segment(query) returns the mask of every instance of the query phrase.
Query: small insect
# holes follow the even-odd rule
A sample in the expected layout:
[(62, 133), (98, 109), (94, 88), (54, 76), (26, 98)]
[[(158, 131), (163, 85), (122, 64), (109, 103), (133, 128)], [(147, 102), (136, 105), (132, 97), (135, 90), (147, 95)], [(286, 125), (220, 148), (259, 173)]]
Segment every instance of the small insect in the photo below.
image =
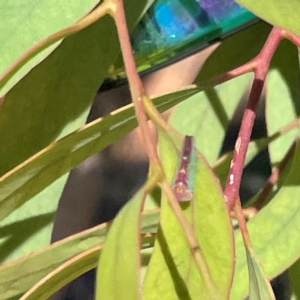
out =
[(195, 169), (196, 151), (195, 145), (195, 141), (193, 136), (185, 136), (180, 164), (178, 169), (176, 177), (174, 179), (173, 186), (173, 190), (179, 202), (190, 201), (193, 197), (193, 190), (191, 184), (194, 178), (190, 178), (191, 176), (193, 177)]

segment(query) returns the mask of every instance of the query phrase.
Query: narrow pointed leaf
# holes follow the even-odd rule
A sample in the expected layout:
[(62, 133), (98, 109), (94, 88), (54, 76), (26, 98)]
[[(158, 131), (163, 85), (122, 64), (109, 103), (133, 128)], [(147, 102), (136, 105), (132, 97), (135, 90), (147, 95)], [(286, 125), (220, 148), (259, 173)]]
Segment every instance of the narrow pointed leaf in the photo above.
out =
[(24, 295), (19, 300), (40, 300), (47, 299), (57, 291), (68, 283), (75, 279), (86, 272), (96, 267), (102, 246), (103, 245), (98, 245), (74, 257), (49, 274), (40, 281), (35, 285)]
[[(67, 38), (44, 60), (33, 69), (24, 77), (6, 94), (0, 110), (0, 177), (56, 140), (76, 130), (85, 124), (93, 100), (102, 82), (108, 75), (108, 69), (120, 51), (115, 25), (111, 17), (106, 16), (87, 28)], [(12, 224), (26, 218), (36, 216), (54, 211), (67, 177), (57, 180), (53, 185), (47, 186), (67, 172), (77, 164), (66, 154), (71, 148), (63, 146), (66, 165), (57, 161), (53, 152), (49, 156), (54, 163), (55, 167), (47, 171), (47, 160), (42, 161), (30, 170), (24, 170), (21, 181), (15, 181), (8, 184), (1, 180), (0, 194), (10, 194), (14, 199), (5, 215), (13, 211), (27, 200), (36, 196), (33, 202), (10, 216), (2, 226)], [(51, 224), (47, 224), (42, 229), (31, 227), (31, 235), (25, 239), (21, 230), (14, 245), (10, 244), (11, 252), (6, 254), (5, 260), (18, 257), (49, 243), (51, 232)], [(130, 29), (136, 23), (147, 1), (132, 0), (125, 3), (128, 14)], [(67, 9), (60, 11), (62, 3), (56, 7), (55, 3), (59, 1), (51, 0), (52, 5), (50, 15), (54, 13), (58, 14), (69, 11)], [(49, 174), (42, 178), (35, 177), (42, 169)], [(17, 191), (20, 185), (29, 184), (26, 191)], [(35, 3), (37, 11), (33, 10), (33, 17), (39, 10), (40, 4)], [(41, 191), (47, 187), (46, 192), (36, 195)], [(13, 0), (12, 6), (21, 1)], [(36, 180), (36, 184), (31, 180), (34, 176)], [(37, 19), (36, 27), (40, 23)], [(16, 31), (23, 30), (23, 26)], [(46, 5), (44, 0), (41, 5)], [(40, 38), (38, 33), (35, 38)], [(35, 34), (33, 28), (31, 34)]]
[(249, 299), (254, 300), (275, 300), (275, 297), (271, 286), (265, 275), (254, 254), (252, 250), (246, 249), (247, 262), (248, 266), (249, 274), (249, 279), (250, 283), (249, 284), (250, 288), (249, 293)]
[[(209, 271), (211, 289), (203, 283), (204, 278), (199, 272), (191, 255), (191, 250), (187, 242), (181, 227), (168, 203), (166, 198), (162, 198), (161, 220), (160, 227), (155, 244), (153, 255), (145, 279), (143, 293), (143, 299), (159, 299), (163, 294), (165, 299), (208, 299), (224, 299), (224, 295), (229, 295), (230, 288), (234, 265), (234, 252), (232, 228), (220, 187), (207, 164), (201, 155), (197, 155), (195, 164), (197, 169), (195, 180), (194, 198), (191, 203), (183, 203), (182, 208), (185, 216), (193, 227), (199, 242), (202, 254)], [(177, 168), (178, 160), (178, 153), (167, 137), (161, 134), (160, 139), (160, 146), (162, 158), (169, 181), (172, 182)]]
[[(30, 47), (51, 34), (71, 25), (77, 21), (86, 14), (99, 2), (95, 0), (79, 1), (73, 0), (69, 1), (67, 6), (64, 0), (42, 0), (44, 1), (36, 0), (26, 2), (19, 0), (8, 1), (0, 1), (0, 9), (1, 13), (0, 26), (1, 33), (0, 40), (0, 50), (2, 54), (0, 62), (0, 75), (17, 59)], [(12, 82), (9, 83), (5, 90), (9, 88), (28, 72), (32, 68), (49, 54), (57, 45), (48, 49), (39, 56), (33, 59), (23, 68), (21, 72), (16, 75)], [(2, 90), (2, 96), (4, 91)]]
[[(99, 119), (85, 126), (81, 129), (67, 136), (46, 148), (9, 173), (0, 178), (0, 220), (4, 218), (55, 180), (70, 170), (85, 159), (93, 154), (98, 152), (136, 127), (137, 123), (134, 110), (133, 105), (129, 105), (102, 119)], [(170, 94), (160, 97), (154, 101), (160, 111), (165, 111), (186, 98), (189, 95), (195, 93), (196, 88), (180, 90), (174, 94)]]
[[(278, 48), (272, 61), (272, 68), (269, 73), (267, 79), (266, 102), (266, 119), (268, 135), (272, 135), (284, 126), (291, 122), (300, 115), (300, 104), (299, 100), (300, 96), (299, 79), (299, 70), (298, 53), (297, 48), (288, 41), (283, 41)], [(300, 134), (299, 127), (295, 127), (295, 128), (273, 143), (269, 147), (270, 158), (272, 163), (276, 164), (281, 161), (295, 139)]]
[(258, 55), (271, 29), (271, 26), (263, 22), (259, 22), (239, 32), (223, 41), (219, 47), (209, 56), (195, 81), (195, 83), (201, 87), (209, 80), (242, 65), (252, 59), (257, 55)]
[[(300, 198), (300, 179), (299, 175), (300, 161), (300, 148), (298, 143), (297, 145), (291, 166), (281, 187), (271, 200), (268, 205), (261, 210), (255, 217), (248, 222), (248, 227), (255, 252), (257, 257), (261, 263), (268, 278), (271, 279), (283, 272), (300, 257), (300, 246), (299, 242), (300, 222), (300, 202), (294, 200)], [(232, 300), (243, 299), (247, 295), (249, 288), (247, 281), (243, 279), (247, 277), (247, 271), (245, 251), (239, 230), (236, 235), (236, 242), (237, 246), (236, 255), (237, 256), (236, 267), (231, 297)]]
[[(69, 237), (56, 243), (22, 257), (18, 259), (0, 266), (0, 289), (1, 299), (5, 300), (19, 295), (25, 292), (49, 273), (53, 271), (61, 265), (75, 256), (96, 246), (104, 243), (108, 229), (106, 224), (103, 224)], [(141, 232), (156, 232), (159, 219), (159, 212), (156, 210), (143, 213)], [(41, 268), (41, 262), (43, 263)]]
[(291, 0), (287, 2), (283, 2), (280, 0), (267, 0), (258, 2), (249, 0), (238, 0), (236, 1), (254, 13), (261, 18), (272, 24), (294, 32), (300, 36), (300, 27), (299, 23), (294, 21), (299, 17), (298, 13), (300, 8), (300, 4), (298, 0)]
[(96, 300), (117, 299), (130, 299), (135, 300), (139, 299), (140, 287), (140, 239), (140, 215), (145, 196), (145, 189), (142, 188), (124, 207), (114, 220), (104, 245), (98, 265), (97, 273), (96, 296)]
[(252, 74), (246, 74), (215, 87), (196, 94), (187, 101), (183, 102), (174, 109), (171, 115), (170, 122), (174, 127), (184, 134), (195, 136), (197, 143), (197, 147), (210, 163), (214, 163), (219, 156), (227, 130), (235, 111), (237, 108), (239, 103), (244, 95), (252, 77)]

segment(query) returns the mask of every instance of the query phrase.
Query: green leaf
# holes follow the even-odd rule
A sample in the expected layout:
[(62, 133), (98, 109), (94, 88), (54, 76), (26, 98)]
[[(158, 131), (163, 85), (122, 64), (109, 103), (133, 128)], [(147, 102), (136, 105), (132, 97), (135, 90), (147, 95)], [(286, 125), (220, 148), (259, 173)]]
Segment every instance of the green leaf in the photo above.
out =
[[(9, 91), (6, 96), (0, 112), (0, 154), (1, 158), (0, 167), (0, 175), (2, 175), (35, 154), (55, 140), (73, 132), (84, 124), (96, 92), (108, 73), (108, 69), (120, 51), (114, 22), (110, 16), (106, 16), (87, 28), (67, 38), (41, 63), (32, 70)], [(26, 218), (54, 212), (66, 178), (61, 178), (39, 195), (37, 194), (76, 165), (76, 161), (72, 162), (68, 156), (69, 146), (62, 146), (67, 167), (54, 156), (48, 165), (47, 159), (56, 152), (54, 151), (47, 156), (40, 163), (35, 165), (31, 171), (26, 166), (22, 177), (17, 176), (22, 182), (11, 182), (7, 185), (6, 177), (0, 179), (0, 193), (11, 194), (12, 205), (7, 213), (11, 212), (27, 200), (36, 196), (32, 203), (18, 211), (4, 222), (2, 226), (12, 224)], [(49, 243), (51, 228), (50, 224), (41, 229), (32, 227), (31, 234), (26, 241), (18, 242), (23, 235), (21, 227), (16, 242), (12, 245), (6, 260), (25, 254)], [(130, 22), (129, 26), (132, 27), (139, 17), (146, 1), (136, 1), (127, 1), (126, 7), (129, 12)], [(43, 178), (38, 177), (42, 168), (48, 174)], [(27, 184), (27, 190), (20, 190), (20, 185)], [(99, 42), (99, 36), (106, 42), (104, 43)], [(54, 168), (47, 169), (53, 162)], [(1, 243), (5, 246), (5, 239)]]
[[(299, 71), (298, 52), (296, 47), (290, 41), (282, 41), (275, 54), (271, 66), (272, 68), (269, 72), (267, 79), (266, 104), (266, 119), (268, 134), (269, 136), (273, 134), (283, 127), (291, 122), (300, 115), (300, 104), (299, 100), (300, 96), (299, 79)], [(273, 165), (281, 161), (295, 139), (300, 133), (299, 128), (295, 126), (295, 128), (273, 143), (269, 147), (270, 158)]]
[[(254, 250), (258, 258), (261, 263), (268, 278), (274, 278), (286, 269), (300, 257), (300, 246), (299, 242), (300, 222), (300, 202), (294, 200), (300, 198), (300, 179), (299, 175), (300, 161), (300, 147), (298, 143), (293, 159), (292, 165), (282, 186), (267, 206), (262, 209), (255, 217), (248, 222), (248, 227)], [(231, 296), (231, 300), (237, 300), (244, 299), (248, 291), (248, 283), (244, 280), (247, 276), (246, 256), (240, 232), (238, 231), (236, 237), (236, 267)]]
[(298, 0), (292, 0), (285, 2), (278, 0), (253, 1), (250, 0), (237, 0), (238, 4), (239, 3), (248, 9), (261, 18), (272, 24), (283, 28), (291, 31), (297, 34), (300, 34), (300, 26), (298, 22), (295, 22), (299, 17), (300, 4)]
[[(3, 142), (0, 147), (0, 154), (2, 158), (0, 165), (0, 174), (4, 174), (11, 169), (56, 139), (73, 131), (84, 124), (95, 94), (106, 75), (109, 63), (113, 61), (118, 48), (113, 21), (107, 17), (86, 29), (64, 40), (57, 49), (17, 84), (6, 96), (0, 114), (0, 137)], [(97, 42), (97, 36), (106, 36), (107, 43), (103, 44)], [(108, 56), (106, 52), (113, 53)]]
[[(244, 168), (263, 150), (265, 149), (274, 142), (278, 139), (279, 139), (285, 136), (277, 133), (272, 136), (265, 138), (254, 140), (250, 142), (248, 148), (245, 161)], [(214, 172), (219, 179), (222, 186), (223, 187), (225, 187), (226, 182), (231, 162), (233, 157), (233, 153), (232, 151), (227, 153), (222, 156), (213, 164)]]
[(125, 206), (114, 220), (104, 245), (98, 265), (97, 273), (96, 296), (96, 300), (116, 299), (139, 299), (140, 289), (140, 259), (139, 255), (140, 247), (140, 214), (145, 198), (145, 188), (142, 188)]
[[(5, 300), (21, 294), (25, 292), (45, 276), (73, 257), (96, 246), (104, 243), (107, 232), (107, 228), (106, 223), (67, 238), (52, 245), (31, 253), (7, 264), (0, 266), (0, 289), (1, 299)], [(156, 232), (159, 219), (159, 214), (157, 210), (145, 212), (142, 217), (142, 232)], [(96, 259), (95, 264), (98, 263)], [(23, 224), (17, 224), (21, 226)]]
[[(68, 5), (62, 0), (54, 0), (50, 1), (46, 0), (35, 0), (27, 2), (20, 0), (0, 1), (0, 10), (1, 14), (0, 23), (0, 29), (1, 33), (0, 40), (0, 50), (2, 54), (0, 62), (0, 75), (5, 70), (30, 47), (51, 34), (73, 24), (92, 9), (96, 5), (98, 1), (93, 0), (81, 1), (79, 2), (75, 0), (68, 1)], [(5, 89), (7, 91), (13, 85), (31, 69), (42, 60), (60, 44), (58, 43), (49, 48), (40, 55), (31, 60), (13, 80), (9, 84)]]
[[(0, 112), (0, 138), (2, 142), (0, 146), (0, 175), (4, 174), (55, 140), (75, 130), (84, 124), (92, 102), (102, 82), (108, 74), (108, 70), (119, 52), (119, 45), (114, 20), (109, 16), (105, 16), (87, 28), (65, 39), (58, 48), (9, 91), (6, 96)], [(144, 1), (128, 1), (127, 9), (134, 7), (130, 13), (131, 24), (136, 21), (144, 5)], [(99, 44), (99, 37), (106, 42)]]
[(195, 136), (197, 143), (197, 147), (205, 157), (209, 163), (214, 163), (219, 156), (221, 149), (229, 124), (238, 105), (243, 96), (251, 78), (251, 74), (246, 74), (218, 86), (198, 93), (176, 107), (173, 111), (170, 118), (170, 124), (172, 125), (181, 132), (186, 135), (191, 135)]
[(266, 278), (264, 272), (262, 268), (258, 262), (252, 250), (248, 249), (246, 249), (247, 263), (248, 265), (250, 286), (249, 295), (249, 299), (254, 300), (275, 300), (275, 297), (271, 286), (269, 282)]
[(75, 279), (86, 272), (96, 267), (102, 245), (99, 245), (86, 251), (74, 257), (69, 261), (63, 264), (58, 268), (49, 274), (45, 277), (33, 287), (24, 295), (19, 300), (40, 300), (47, 299), (57, 291), (68, 283)]
[(291, 289), (294, 296), (293, 300), (299, 300), (300, 298), (300, 288), (299, 284), (300, 272), (300, 260), (299, 260), (293, 264), (289, 269), (289, 276)]
[[(199, 272), (191, 255), (192, 253), (182, 229), (177, 220), (165, 197), (162, 198), (161, 218), (160, 227), (149, 267), (145, 279), (143, 293), (143, 299), (161, 299), (161, 294), (166, 299), (198, 299), (200, 295), (202, 299), (224, 299), (229, 293), (234, 265), (234, 248), (232, 228), (221, 190), (213, 174), (202, 156), (198, 154), (196, 163), (197, 169), (195, 183), (194, 198), (191, 203), (185, 203), (181, 205), (184, 214), (192, 226), (198, 239), (200, 247), (210, 274), (210, 282), (212, 290), (203, 282), (204, 278)], [(169, 181), (173, 179), (178, 164), (178, 153), (168, 138), (161, 134), (159, 141), (163, 164)]]
[[(0, 221), (8, 215), (42, 190), (55, 180), (77, 165), (85, 159), (93, 154), (98, 152), (136, 127), (137, 123), (134, 110), (133, 105), (129, 105), (103, 118), (97, 120), (85, 126), (79, 130), (65, 137), (46, 148), (0, 179)], [(193, 87), (192, 88), (183, 90), (157, 98), (154, 101), (160, 111), (164, 111), (184, 100), (189, 95), (193, 94), (198, 90)]]
[(255, 57), (260, 51), (271, 29), (269, 25), (263, 22), (259, 22), (237, 33), (223, 41), (219, 47), (209, 56), (195, 81), (197, 85), (202, 86), (209, 80), (215, 77), (233, 69), (247, 62)]

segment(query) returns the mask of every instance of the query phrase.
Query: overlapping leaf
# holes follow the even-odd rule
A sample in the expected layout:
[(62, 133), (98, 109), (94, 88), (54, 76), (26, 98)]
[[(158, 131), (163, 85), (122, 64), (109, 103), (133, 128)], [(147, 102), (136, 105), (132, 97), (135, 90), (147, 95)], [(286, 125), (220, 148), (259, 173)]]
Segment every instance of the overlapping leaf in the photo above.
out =
[[(252, 219), (248, 223), (248, 227), (253, 245), (253, 248), (258, 258), (262, 264), (265, 272), (268, 278), (273, 278), (281, 273), (300, 257), (300, 246), (298, 242), (299, 238), (300, 224), (300, 206), (299, 201), (294, 201), (300, 197), (300, 179), (299, 175), (300, 157), (300, 148), (298, 143), (294, 156), (291, 168), (279, 191), (275, 195), (270, 203), (264, 208)], [(243, 299), (247, 294), (248, 289), (247, 274), (246, 258), (243, 243), (239, 232), (236, 237), (237, 249), (236, 253), (237, 257), (236, 268), (231, 299)]]
[[(101, 19), (89, 27), (66, 39), (41, 63), (32, 70), (13, 87), (6, 95), (0, 113), (0, 154), (1, 158), (0, 167), (0, 175), (4, 174), (57, 139), (66, 135), (80, 127), (84, 124), (95, 94), (108, 73), (108, 69), (120, 51), (114, 21), (108, 16)], [(23, 202), (22, 197), (31, 198), (76, 165), (76, 160), (72, 163), (66, 152), (65, 158), (69, 163), (69, 167), (65, 170), (53, 156), (52, 163), (56, 161), (56, 171), (50, 175), (51, 170), (47, 170), (47, 157), (30, 171), (25, 167), (23, 175), (10, 184), (1, 181), (1, 195), (14, 193), (25, 182), (33, 184), (26, 187), (30, 190), (21, 192), (21, 198), (16, 199), (15, 205), (10, 207), (10, 213)], [(66, 179), (62, 178), (56, 182), (40, 195), (36, 196), (33, 202), (17, 212), (8, 219), (1, 225), (8, 225), (26, 218), (53, 212)], [(17, 240), (14, 245), (10, 244), (10, 253), (6, 258), (8, 259), (45, 245), (49, 242), (49, 238), (51, 227), (48, 225), (41, 230), (36, 229), (27, 247), (20, 238), (22, 234), (16, 234)], [(130, 29), (136, 23), (146, 4), (152, 1), (127, 1), (126, 5)], [(51, 7), (50, 17), (54, 11), (61, 13), (62, 20), (66, 17), (63, 13), (68, 13), (68, 9), (57, 10), (63, 3), (53, 0), (51, 4), (62, 3), (55, 8)], [(41, 4), (35, 3), (37, 11), (33, 11), (32, 17), (38, 22), (37, 15), (39, 11), (42, 17), (44, 12), (38, 10), (47, 4), (43, 0)], [(37, 184), (31, 181), (41, 167), (48, 174), (44, 179), (36, 177)], [(73, 20), (75, 12), (70, 14), (69, 19)], [(40, 37), (38, 27), (36, 38)], [(13, 5), (17, 5), (18, 1), (14, 1)], [(23, 18), (23, 12), (18, 18)], [(18, 246), (21, 250), (18, 253)], [(14, 239), (10, 239), (11, 244)]]
[[(204, 277), (199, 272), (192, 257), (192, 252), (181, 228), (165, 197), (162, 200), (161, 223), (149, 268), (145, 278), (143, 294), (143, 299), (160, 299), (161, 295), (166, 299), (197, 299), (201, 294), (201, 299), (224, 299), (224, 295), (229, 295), (234, 261), (234, 252), (232, 228), (221, 191), (205, 160), (199, 155), (197, 159), (197, 174), (195, 180), (194, 198), (191, 203), (181, 205), (185, 216), (192, 226), (199, 242), (201, 251), (209, 271), (210, 285), (203, 284)], [(178, 154), (173, 145), (166, 137), (161, 135), (160, 142), (162, 157), (168, 178), (171, 182), (176, 170), (178, 159)]]
[[(18, 207), (42, 190), (55, 180), (67, 172), (86, 158), (93, 154), (98, 152), (137, 126), (133, 105), (129, 105), (106, 117), (97, 120), (85, 126), (76, 132), (69, 135), (46, 148), (30, 159), (25, 163), (8, 174), (2, 177), (0, 183), (0, 219), (4, 218)], [(182, 90), (171, 95), (167, 95), (160, 97), (155, 101), (160, 111), (168, 109), (186, 98), (187, 96), (196, 92), (196, 88)]]
[[(106, 224), (103, 224), (70, 237), (45, 248), (29, 254), (19, 259), (3, 265), (0, 268), (0, 287), (1, 299), (5, 300), (23, 293), (35, 284), (45, 276), (73, 257), (96, 246), (102, 244), (105, 240), (107, 232)], [(143, 215), (141, 228), (142, 232), (156, 232), (159, 218), (159, 214), (156, 210), (147, 212)], [(94, 262), (95, 266), (97, 263), (97, 257)]]
[(300, 26), (298, 22), (295, 22), (299, 16), (300, 4), (298, 0), (291, 0), (287, 2), (284, 2), (280, 0), (250, 1), (252, 0), (238, 0), (236, 1), (245, 7), (261, 18), (272, 24), (294, 32), (297, 34), (300, 34)]
[[(276, 132), (282, 127), (288, 124), (300, 115), (300, 104), (299, 100), (300, 96), (299, 80), (300, 76), (299, 71), (298, 53), (297, 48), (288, 41), (283, 41), (278, 48), (272, 61), (271, 68), (269, 72), (267, 80), (266, 101), (266, 119), (268, 135), (270, 136)], [(295, 139), (300, 133), (299, 128), (296, 128), (291, 131), (270, 145), (269, 150), (271, 162), (275, 164), (281, 161)]]
[(209, 162), (210, 163), (214, 163), (219, 156), (226, 133), (230, 122), (239, 103), (244, 95), (248, 85), (252, 76), (250, 73), (235, 79), (197, 94), (186, 101), (177, 106), (172, 113), (170, 120), (172, 125), (183, 133), (188, 135), (192, 135), (196, 137), (197, 147)]
[[(68, 1), (68, 5), (62, 0), (38, 0), (27, 2), (19, 0), (1, 1), (0, 6), (1, 17), (0, 20), (0, 29), (1, 33), (0, 40), (0, 49), (2, 54), (0, 62), (0, 75), (5, 70), (30, 47), (55, 32), (71, 25), (86, 14), (97, 4), (97, 0), (91, 0), (79, 2), (74, 0)], [(6, 90), (14, 84), (32, 68), (50, 53), (56, 47), (52, 47), (44, 52), (40, 56), (35, 58), (30, 61), (6, 88)], [(2, 96), (4, 91), (2, 90)]]
[(250, 288), (249, 292), (249, 296), (251, 300), (276, 300), (270, 283), (267, 279), (264, 273), (262, 268), (256, 258), (252, 250), (248, 249), (246, 249), (246, 253), (248, 266), (249, 276), (249, 284)]
[(97, 273), (97, 287), (96, 298), (97, 300), (116, 299), (127, 299), (138, 300), (140, 292), (140, 259), (139, 255), (140, 245), (140, 214), (145, 196), (145, 189), (142, 188), (132, 200), (128, 203), (125, 206), (114, 221), (110, 229), (99, 261)]
[(233, 69), (247, 62), (255, 57), (260, 51), (272, 27), (263, 22), (260, 22), (244, 30), (239, 32), (223, 41), (219, 47), (212, 53), (205, 63), (201, 71), (195, 81), (197, 85), (202, 86), (209, 80), (215, 77)]

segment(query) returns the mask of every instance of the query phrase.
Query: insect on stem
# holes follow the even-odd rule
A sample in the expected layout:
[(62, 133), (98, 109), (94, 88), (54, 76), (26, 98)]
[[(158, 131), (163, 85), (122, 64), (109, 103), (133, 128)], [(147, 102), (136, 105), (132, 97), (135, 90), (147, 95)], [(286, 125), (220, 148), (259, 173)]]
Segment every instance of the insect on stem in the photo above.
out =
[(185, 136), (180, 164), (178, 169), (177, 174), (174, 180), (173, 186), (173, 190), (178, 201), (188, 201), (192, 200), (193, 196), (193, 191), (192, 191), (189, 179), (191, 163), (193, 163), (192, 160), (193, 160), (192, 155), (194, 153), (195, 145), (194, 147), (195, 142), (193, 136)]

